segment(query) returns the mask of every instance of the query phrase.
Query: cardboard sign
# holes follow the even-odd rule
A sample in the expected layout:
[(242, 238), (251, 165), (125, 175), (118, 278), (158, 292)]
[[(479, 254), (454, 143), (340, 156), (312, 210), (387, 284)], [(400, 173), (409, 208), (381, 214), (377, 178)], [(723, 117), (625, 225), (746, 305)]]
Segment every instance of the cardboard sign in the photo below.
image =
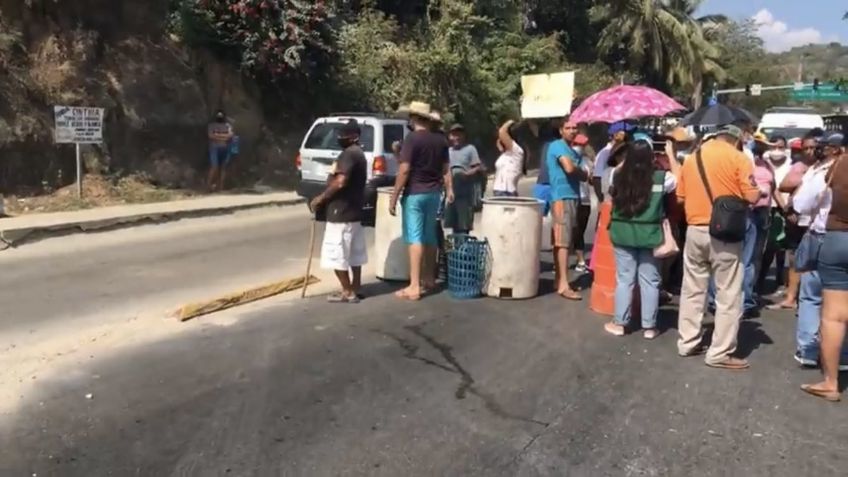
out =
[(55, 131), (54, 137), (57, 144), (73, 143), (78, 144), (95, 144), (103, 142), (103, 122), (104, 108), (83, 107), (54, 106)]
[(521, 113), (523, 118), (560, 118), (570, 114), (575, 92), (575, 72), (561, 72), (552, 74), (524, 75), (521, 80), (522, 88), (522, 98)]

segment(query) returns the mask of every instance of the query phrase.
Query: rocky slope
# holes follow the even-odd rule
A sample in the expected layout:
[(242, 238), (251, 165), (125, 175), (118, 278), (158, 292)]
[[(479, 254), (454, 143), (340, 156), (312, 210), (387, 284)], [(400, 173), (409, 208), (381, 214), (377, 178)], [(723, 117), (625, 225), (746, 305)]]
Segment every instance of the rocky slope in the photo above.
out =
[(107, 111), (104, 146), (84, 148), (85, 166), (88, 173), (120, 174), (141, 171), (159, 186), (191, 188), (201, 185), (206, 164), (205, 126), (214, 109), (225, 107), (242, 139), (242, 155), (234, 168), (242, 185), (260, 181), (277, 186), (293, 180), (292, 159), (303, 129), (294, 127), (289, 138), (274, 133), (275, 126), (267, 121), (258, 87), (232, 67), (219, 61), (206, 52), (189, 50), (165, 33), (168, 0), (0, 0), (0, 186), (8, 193), (36, 193), (73, 182), (74, 155), (72, 146), (56, 146), (52, 140), (52, 106), (56, 104), (106, 107)]

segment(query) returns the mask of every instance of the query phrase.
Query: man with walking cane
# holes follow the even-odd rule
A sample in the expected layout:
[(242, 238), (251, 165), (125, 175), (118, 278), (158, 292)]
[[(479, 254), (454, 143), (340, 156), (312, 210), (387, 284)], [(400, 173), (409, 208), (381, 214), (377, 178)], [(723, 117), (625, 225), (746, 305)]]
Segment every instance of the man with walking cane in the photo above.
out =
[(320, 209), (326, 216), (326, 224), (321, 252), (321, 267), (333, 270), (341, 285), (342, 290), (329, 296), (328, 301), (335, 303), (358, 303), (361, 298), (359, 292), (361, 285), (361, 267), (367, 263), (367, 246), (364, 230), (361, 224), (367, 173), (367, 160), (359, 144), (360, 128), (354, 119), (340, 127), (338, 141), (342, 151), (337, 160), (326, 190), (311, 201), (310, 208), (316, 215)]

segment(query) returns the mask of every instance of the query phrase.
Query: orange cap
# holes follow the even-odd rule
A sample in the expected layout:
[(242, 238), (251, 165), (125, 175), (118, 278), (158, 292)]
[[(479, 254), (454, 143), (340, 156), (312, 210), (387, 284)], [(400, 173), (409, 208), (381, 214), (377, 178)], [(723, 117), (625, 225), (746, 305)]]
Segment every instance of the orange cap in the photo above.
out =
[(575, 138), (574, 140), (574, 144), (577, 145), (582, 146), (588, 144), (589, 140), (586, 136), (582, 134), (578, 134)]

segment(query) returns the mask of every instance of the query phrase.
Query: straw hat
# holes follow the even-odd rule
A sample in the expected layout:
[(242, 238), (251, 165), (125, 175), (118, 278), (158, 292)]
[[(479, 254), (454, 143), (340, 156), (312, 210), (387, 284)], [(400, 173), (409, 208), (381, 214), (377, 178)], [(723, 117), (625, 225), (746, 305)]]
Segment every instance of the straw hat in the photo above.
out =
[(765, 134), (761, 132), (756, 132), (753, 136), (754, 141), (765, 145), (769, 147), (774, 147), (778, 144), (775, 142), (770, 142)]
[(670, 131), (666, 135), (666, 137), (671, 139), (676, 142), (694, 142), (696, 138), (689, 130), (683, 127), (676, 127)]
[(417, 116), (432, 121), (441, 121), (441, 116), (433, 110), (429, 103), (418, 101), (413, 101), (407, 106), (402, 106), (399, 110), (399, 112), (407, 114), (410, 116)]

